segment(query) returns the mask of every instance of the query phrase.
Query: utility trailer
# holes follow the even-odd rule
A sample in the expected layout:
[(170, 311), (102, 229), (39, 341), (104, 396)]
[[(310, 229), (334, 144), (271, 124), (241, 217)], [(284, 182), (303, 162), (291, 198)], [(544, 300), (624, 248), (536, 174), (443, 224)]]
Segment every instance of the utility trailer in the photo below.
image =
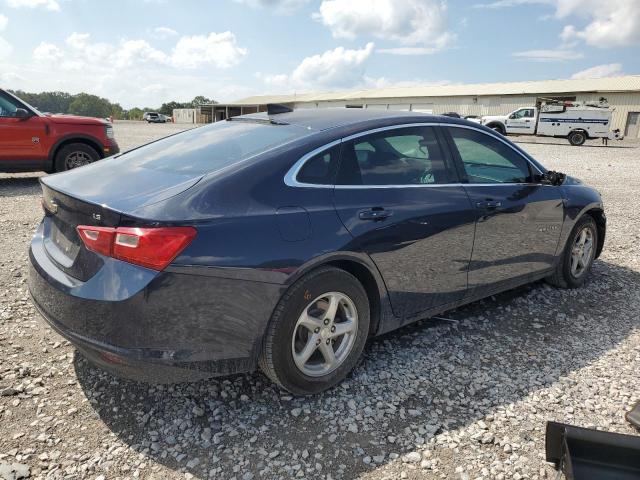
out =
[(606, 102), (583, 103), (567, 101), (558, 101), (547, 99), (541, 99), (536, 106), (519, 108), (508, 115), (498, 116), (483, 116), (481, 120), (482, 124), (499, 132), (504, 135), (530, 135), (567, 138), (571, 145), (578, 146), (583, 144), (588, 139), (601, 138), (605, 141), (616, 139), (622, 139), (619, 129), (611, 130), (611, 119), (613, 111)]

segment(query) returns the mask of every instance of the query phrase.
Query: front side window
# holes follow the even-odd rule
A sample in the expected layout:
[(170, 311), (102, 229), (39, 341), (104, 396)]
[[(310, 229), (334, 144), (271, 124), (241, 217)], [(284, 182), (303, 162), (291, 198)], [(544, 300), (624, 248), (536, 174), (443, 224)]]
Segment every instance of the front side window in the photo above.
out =
[(9, 97), (3, 96), (5, 95), (0, 95), (0, 117), (16, 117), (16, 110), (19, 108), (23, 108), (19, 105)]
[(413, 185), (447, 183), (451, 180), (446, 168), (443, 154), (432, 127), (408, 127), (397, 129), (393, 129), (362, 136), (343, 143), (341, 155), (340, 168), (336, 182), (340, 185)]
[(463, 165), (470, 184), (487, 183), (526, 183), (532, 180), (527, 160), (507, 145), (490, 135), (475, 130), (463, 128), (448, 128)]

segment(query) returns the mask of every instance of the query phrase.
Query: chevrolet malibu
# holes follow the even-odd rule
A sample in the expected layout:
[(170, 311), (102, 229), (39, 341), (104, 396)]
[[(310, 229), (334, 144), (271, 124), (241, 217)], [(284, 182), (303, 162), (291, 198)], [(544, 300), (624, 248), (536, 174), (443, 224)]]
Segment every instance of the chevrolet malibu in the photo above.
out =
[(270, 112), (241, 116), (179, 134), (75, 170), (42, 178), (44, 218), (30, 244), (30, 288), (35, 304), (48, 323), (94, 363), (117, 374), (150, 382), (179, 382), (260, 369), (278, 385), (295, 394), (313, 394), (336, 385), (354, 369), (368, 339), (409, 323), (541, 278), (563, 289), (582, 286), (603, 246), (606, 222), (600, 194), (577, 180), (547, 169), (516, 145), (486, 127), (460, 119), (403, 112), (345, 109), (291, 111), (281, 106), (270, 106)]

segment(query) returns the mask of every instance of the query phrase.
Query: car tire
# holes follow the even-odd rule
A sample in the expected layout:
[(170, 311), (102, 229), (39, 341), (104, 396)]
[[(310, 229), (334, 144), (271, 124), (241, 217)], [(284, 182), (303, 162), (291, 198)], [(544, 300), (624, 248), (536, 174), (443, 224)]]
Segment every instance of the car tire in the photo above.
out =
[[(569, 237), (565, 246), (563, 254), (557, 266), (555, 272), (546, 280), (553, 285), (562, 288), (578, 288), (584, 284), (588, 276), (596, 256), (598, 241), (598, 232), (596, 224), (593, 218), (589, 215), (585, 215), (578, 220)], [(582, 240), (583, 231), (589, 239), (590, 246), (587, 257), (583, 257), (580, 263), (577, 258), (580, 252), (587, 253), (584, 248), (584, 242), (581, 248), (580, 243)], [(577, 270), (574, 269), (576, 262), (583, 265)]]
[(584, 144), (587, 138), (587, 134), (581, 131), (574, 131), (569, 134), (568, 139), (569, 143), (573, 146), (580, 146)]
[(89, 145), (82, 143), (72, 143), (62, 147), (55, 156), (55, 172), (61, 172), (86, 165), (100, 159), (99, 153)]
[[(368, 297), (361, 283), (351, 274), (343, 270), (331, 267), (321, 267), (298, 280), (281, 299), (274, 311), (263, 340), (259, 362), (260, 368), (275, 384), (296, 395), (311, 395), (328, 389), (341, 382), (357, 366), (366, 342), (369, 330), (370, 314)], [(336, 305), (334, 318), (327, 323), (332, 305)], [(336, 358), (334, 363), (327, 362), (327, 356)], [(349, 332), (341, 335), (337, 332), (347, 331), (351, 327)], [(329, 349), (335, 353), (330, 354)]]
[(504, 128), (500, 125), (498, 124), (494, 124), (496, 125), (491, 125), (489, 128), (502, 135), (505, 136), (506, 133)]

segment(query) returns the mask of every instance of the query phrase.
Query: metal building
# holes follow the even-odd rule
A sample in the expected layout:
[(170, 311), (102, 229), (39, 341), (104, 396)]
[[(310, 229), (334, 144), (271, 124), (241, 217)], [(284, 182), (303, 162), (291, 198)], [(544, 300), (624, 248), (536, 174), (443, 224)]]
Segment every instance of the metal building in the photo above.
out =
[(266, 103), (278, 103), (297, 108), (316, 108), (339, 107), (387, 109), (396, 110), (408, 110), (439, 114), (454, 111), (462, 116), (478, 115), (506, 114), (520, 107), (534, 105), (541, 99), (553, 98), (577, 101), (597, 101), (604, 97), (614, 110), (612, 129), (620, 129), (627, 138), (640, 138), (640, 75), (634, 75), (595, 79), (576, 79), (484, 84), (457, 84), (434, 86), (393, 87), (387, 88), (340, 92), (261, 96), (248, 97), (230, 104), (218, 104), (213, 106), (218, 112), (218, 120), (246, 112), (264, 110)]

